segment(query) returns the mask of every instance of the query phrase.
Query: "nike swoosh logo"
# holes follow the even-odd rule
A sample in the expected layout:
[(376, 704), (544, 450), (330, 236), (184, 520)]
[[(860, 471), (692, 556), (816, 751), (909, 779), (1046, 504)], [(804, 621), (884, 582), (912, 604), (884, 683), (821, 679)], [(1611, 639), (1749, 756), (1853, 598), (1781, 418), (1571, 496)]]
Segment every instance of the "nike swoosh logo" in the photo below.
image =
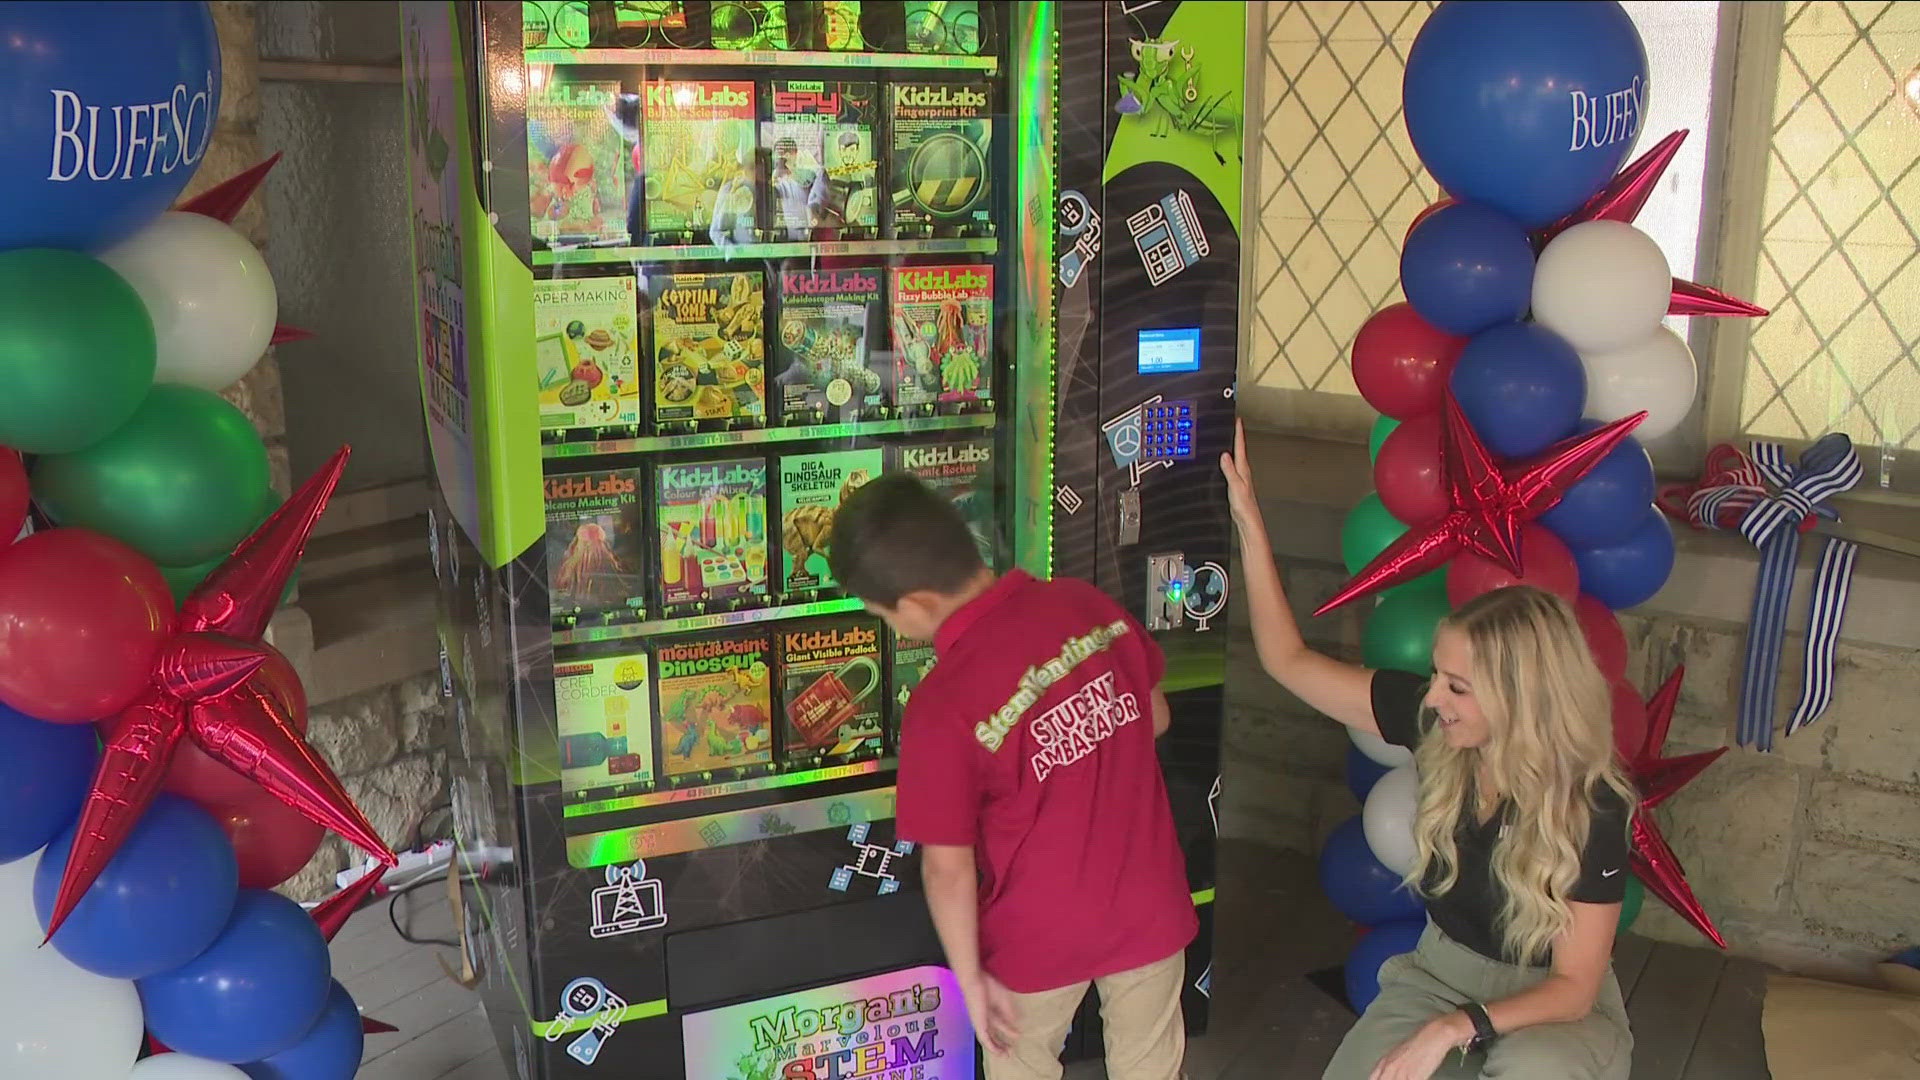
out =
[(1602, 876), (1604, 878), (1609, 878), (1616, 875), (1621, 871), (1617, 868), (1609, 871), (1603, 871)]

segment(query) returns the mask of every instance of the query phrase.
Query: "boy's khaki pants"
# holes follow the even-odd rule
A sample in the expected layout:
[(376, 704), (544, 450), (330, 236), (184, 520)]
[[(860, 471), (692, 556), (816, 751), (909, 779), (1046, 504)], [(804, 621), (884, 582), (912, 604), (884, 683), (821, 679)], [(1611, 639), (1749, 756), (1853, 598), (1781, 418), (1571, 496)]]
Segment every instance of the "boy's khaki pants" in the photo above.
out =
[[(1161, 961), (1092, 981), (1099, 991), (1105, 1043), (1106, 1074), (1110, 1080), (1178, 1080), (1186, 1046), (1180, 999), (1185, 967), (1184, 950)], [(985, 1053), (987, 1080), (1057, 1080), (1064, 1073), (1058, 1057), (1089, 982), (1031, 994), (1015, 994), (1020, 1035), (1007, 1054)]]

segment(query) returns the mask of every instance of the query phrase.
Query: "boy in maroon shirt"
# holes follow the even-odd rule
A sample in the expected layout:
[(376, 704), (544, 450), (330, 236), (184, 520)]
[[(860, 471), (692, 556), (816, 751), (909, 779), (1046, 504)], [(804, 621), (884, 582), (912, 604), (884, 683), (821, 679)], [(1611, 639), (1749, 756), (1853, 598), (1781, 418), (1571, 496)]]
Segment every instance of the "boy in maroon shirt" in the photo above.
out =
[(1058, 1055), (1089, 982), (1100, 989), (1109, 1075), (1114, 1080), (1171, 1080), (1180, 1075), (1185, 1033), (1179, 1003), (1186, 947), (1198, 929), (1154, 742), (1169, 724), (1161, 650), (1132, 618), (1093, 586), (1067, 579), (1042, 582), (1019, 570), (998, 577), (985, 565), (958, 510), (911, 475), (890, 473), (855, 491), (838, 509), (829, 545), (833, 576), (902, 636), (934, 641), (937, 663), (913, 692), (902, 724), (897, 802), (898, 834), (922, 846), (923, 883), (932, 918), (984, 1045), (989, 1080), (1051, 1080), (1062, 1075)]

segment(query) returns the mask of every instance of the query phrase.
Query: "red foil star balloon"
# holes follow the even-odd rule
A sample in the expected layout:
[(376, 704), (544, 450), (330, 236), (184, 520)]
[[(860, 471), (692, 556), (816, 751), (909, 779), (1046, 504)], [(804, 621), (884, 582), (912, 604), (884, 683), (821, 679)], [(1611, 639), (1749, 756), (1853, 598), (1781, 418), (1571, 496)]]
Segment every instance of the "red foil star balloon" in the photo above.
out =
[(1473, 552), (1521, 574), (1520, 526), (1552, 508), (1566, 492), (1624, 439), (1646, 416), (1645, 412), (1634, 413), (1553, 445), (1530, 463), (1501, 468), (1481, 442), (1450, 393), (1445, 397), (1442, 459), (1451, 510), (1430, 523), (1412, 528), (1380, 553), (1313, 613), (1320, 616), (1353, 600), (1415, 578), (1443, 564), (1462, 552)]
[(1639, 797), (1631, 831), (1633, 871), (1648, 889), (1722, 949), (1727, 945), (1693, 892), (1680, 863), (1650, 812), (1726, 752), (1726, 748), (1670, 758), (1661, 757), (1685, 668), (1677, 666), (1657, 692), (1646, 703), (1648, 722), (1645, 740), (1625, 764)]
[(1622, 169), (1604, 188), (1589, 199), (1581, 208), (1560, 221), (1537, 231), (1535, 235), (1536, 242), (1543, 245), (1575, 224), (1602, 219), (1632, 224), (1690, 133), (1683, 129), (1669, 134), (1646, 153)]
[(390, 864), (398, 861), (350, 799), (334, 773), (294, 728), (270, 681), (257, 674), (270, 649), (259, 641), (311, 531), (339, 479), (348, 455), (344, 447), (322, 470), (304, 484), (195, 589), (183, 605), (174, 636), (162, 646), (148, 691), (131, 705), (99, 725), (105, 747), (76, 829), (76, 835), (47, 929), (49, 940), (101, 872), (158, 791), (176, 747), (187, 736), (205, 753), (262, 786), (284, 802)]
[(1766, 309), (1713, 288), (1674, 277), (1672, 281), (1669, 315), (1684, 316), (1745, 317), (1761, 317), (1770, 313)]

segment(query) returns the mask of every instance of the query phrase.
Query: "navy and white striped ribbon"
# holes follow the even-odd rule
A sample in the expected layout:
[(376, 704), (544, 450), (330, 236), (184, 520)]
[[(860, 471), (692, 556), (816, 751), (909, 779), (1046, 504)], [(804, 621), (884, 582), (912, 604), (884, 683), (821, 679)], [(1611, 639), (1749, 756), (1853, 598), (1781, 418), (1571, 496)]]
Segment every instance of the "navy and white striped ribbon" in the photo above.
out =
[[(1777, 680), (1801, 533), (1818, 518), (1837, 520), (1838, 514), (1825, 502), (1857, 485), (1864, 471), (1848, 437), (1834, 432), (1809, 445), (1797, 464), (1789, 463), (1781, 445), (1754, 441), (1748, 457), (1732, 468), (1722, 469), (1692, 492), (1687, 501), (1688, 517), (1697, 526), (1738, 531), (1758, 548), (1761, 558), (1749, 626), (1736, 740), (1740, 745), (1765, 751), (1772, 749)], [(1788, 736), (1817, 720), (1832, 703), (1835, 652), (1858, 550), (1853, 542), (1828, 537), (1812, 582), (1801, 699), (1788, 723)]]

